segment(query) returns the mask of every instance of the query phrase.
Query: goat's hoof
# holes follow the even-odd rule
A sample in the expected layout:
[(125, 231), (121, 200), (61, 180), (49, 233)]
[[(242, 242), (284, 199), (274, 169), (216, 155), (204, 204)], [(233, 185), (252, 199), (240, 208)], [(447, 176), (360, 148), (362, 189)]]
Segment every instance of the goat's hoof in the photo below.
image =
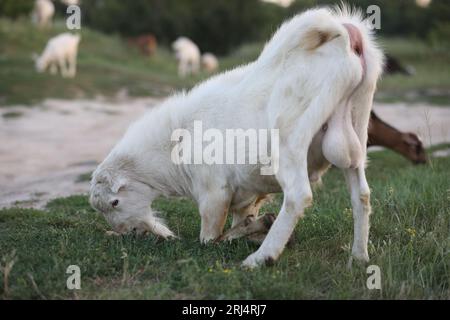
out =
[(169, 240), (170, 241), (174, 240), (178, 240), (182, 239), (178, 236), (174, 234), (172, 234), (165, 237), (161, 237), (165, 240)]
[(254, 257), (250, 256), (249, 257), (245, 259), (242, 263), (241, 267), (248, 270), (252, 270), (260, 266), (260, 264)]
[(364, 263), (368, 263), (369, 261), (370, 260), (367, 252), (353, 252), (352, 254), (353, 258), (354, 258), (359, 262)]
[(219, 237), (201, 237), (200, 240), (201, 244), (204, 245), (209, 245), (215, 243), (217, 243), (217, 239), (219, 239)]
[(357, 265), (361, 265), (363, 266), (369, 262), (369, 257), (367, 253), (352, 253), (347, 264), (347, 268), (350, 269), (351, 269), (353, 264), (353, 261), (354, 259), (357, 264)]
[(268, 266), (272, 266), (276, 260), (272, 257), (268, 256), (262, 256), (256, 253), (254, 253), (248, 257), (243, 261), (242, 266), (245, 269), (249, 269), (251, 270), (264, 265)]

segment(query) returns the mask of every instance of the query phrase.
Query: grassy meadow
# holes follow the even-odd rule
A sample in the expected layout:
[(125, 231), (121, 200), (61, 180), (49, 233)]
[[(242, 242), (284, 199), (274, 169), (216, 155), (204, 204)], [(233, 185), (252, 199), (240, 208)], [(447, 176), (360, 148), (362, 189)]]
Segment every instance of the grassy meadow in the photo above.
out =
[[(295, 244), (287, 248), (276, 265), (251, 271), (241, 270), (240, 263), (245, 257), (257, 249), (256, 245), (244, 240), (228, 243), (201, 245), (199, 241), (200, 220), (195, 204), (187, 200), (160, 199), (153, 205), (168, 221), (169, 225), (183, 240), (161, 241), (153, 236), (127, 236), (118, 238), (106, 236), (107, 226), (103, 218), (90, 208), (86, 196), (82, 195), (51, 201), (45, 210), (37, 210), (12, 208), (0, 210), (0, 254), (2, 267), (13, 264), (8, 275), (0, 279), (0, 294), (7, 299), (263, 299), (450, 299), (450, 163), (450, 158), (434, 159), (430, 166), (414, 166), (399, 156), (387, 151), (372, 153), (368, 176), (372, 191), (372, 215), (369, 251), (371, 258), (370, 264), (380, 266), (382, 290), (369, 290), (366, 286), (367, 277), (366, 266), (354, 264), (351, 270), (347, 268), (352, 238), (352, 220), (349, 198), (340, 172), (334, 169), (325, 177), (323, 187), (314, 192), (314, 205), (295, 229)], [(77, 264), (81, 269), (81, 290), (70, 291), (66, 287), (66, 267)], [(280, 208), (281, 194), (262, 210), (275, 213)]]

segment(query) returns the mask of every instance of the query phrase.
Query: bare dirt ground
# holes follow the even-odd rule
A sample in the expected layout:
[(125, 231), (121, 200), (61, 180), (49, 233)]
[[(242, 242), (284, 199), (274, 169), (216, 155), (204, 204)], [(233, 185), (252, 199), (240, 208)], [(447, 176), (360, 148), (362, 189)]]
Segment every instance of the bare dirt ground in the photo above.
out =
[(48, 100), (32, 108), (19, 106), (0, 109), (0, 207), (7, 207), (13, 205), (18, 205), (22, 207), (42, 207), (49, 199), (87, 192), (89, 187), (88, 176), (102, 160), (123, 134), (128, 126), (148, 109), (154, 106), (159, 101), (153, 98), (130, 100), (115, 103), (99, 100), (90, 101), (78, 100), (73, 101), (53, 100)]
[[(20, 106), (0, 108), (0, 208), (14, 206), (38, 208), (44, 206), (47, 201), (54, 198), (84, 193), (89, 189), (88, 176), (103, 159), (133, 121), (161, 100), (152, 98), (111, 102), (103, 100), (77, 100), (73, 101), (55, 100), (47, 100), (41, 104), (31, 107)], [(427, 146), (450, 141), (450, 108), (435, 107), (427, 105), (383, 104), (376, 104), (374, 108), (381, 118), (403, 131), (411, 131), (419, 134)], [(440, 156), (448, 156), (448, 152), (441, 152)]]

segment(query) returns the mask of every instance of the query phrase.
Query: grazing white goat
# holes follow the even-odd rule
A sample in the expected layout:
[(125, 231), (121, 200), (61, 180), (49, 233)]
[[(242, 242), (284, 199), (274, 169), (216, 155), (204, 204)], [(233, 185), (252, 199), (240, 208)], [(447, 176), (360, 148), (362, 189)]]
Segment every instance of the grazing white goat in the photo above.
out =
[(219, 62), (217, 58), (214, 54), (210, 53), (204, 53), (201, 58), (201, 62), (203, 69), (210, 73), (217, 71), (219, 67)]
[(57, 74), (58, 68), (59, 67), (62, 77), (76, 77), (77, 58), (79, 43), (81, 39), (81, 35), (76, 35), (69, 33), (63, 33), (49, 40), (41, 56), (35, 57), (35, 64), (37, 72), (43, 72), (49, 67), (51, 74)]
[[(152, 110), (129, 128), (125, 135), (93, 174), (90, 201), (93, 207), (102, 212), (115, 231), (122, 234), (134, 230), (141, 232), (149, 231), (166, 238), (174, 235), (150, 206), (157, 196), (188, 196), (198, 203), (201, 219), (200, 241), (205, 242), (214, 240), (222, 235), (227, 213), (233, 213), (233, 227), (250, 216), (257, 217), (258, 210), (267, 194), (283, 191), (284, 198), (281, 210), (260, 248), (243, 262), (245, 267), (254, 267), (279, 257), (304, 211), (312, 202), (311, 181), (317, 181), (332, 163), (343, 170), (351, 193), (354, 221), (354, 240), (352, 254), (356, 259), (367, 261), (370, 205), (370, 191), (365, 176), (367, 130), (374, 92), (382, 67), (383, 54), (376, 46), (360, 14), (344, 9), (321, 8), (307, 11), (282, 25), (265, 47), (258, 59), (254, 62), (214, 77), (196, 87), (187, 94), (176, 95)], [(177, 137), (174, 133), (181, 128), (195, 135), (195, 121), (201, 121), (204, 130), (216, 129), (223, 133), (230, 129), (279, 129), (279, 156), (272, 154), (272, 163), (280, 163), (274, 175), (260, 175), (264, 162), (260, 158), (257, 164), (194, 164), (173, 162), (173, 151), (180, 145), (191, 146), (185, 135)], [(194, 158), (203, 147), (202, 142), (196, 143), (194, 137)], [(244, 148), (245, 158), (250, 155), (250, 148)]]
[(55, 12), (55, 8), (53, 3), (49, 0), (36, 0), (35, 3), (32, 15), (32, 19), (34, 23), (36, 23), (39, 27), (43, 28), (44, 27), (50, 26)]
[(178, 67), (179, 76), (184, 77), (188, 75), (198, 73), (200, 66), (200, 61), (201, 57), (199, 48), (194, 42), (189, 39), (185, 37), (179, 37), (172, 45), (172, 47), (175, 52), (176, 59), (177, 59), (179, 64)]

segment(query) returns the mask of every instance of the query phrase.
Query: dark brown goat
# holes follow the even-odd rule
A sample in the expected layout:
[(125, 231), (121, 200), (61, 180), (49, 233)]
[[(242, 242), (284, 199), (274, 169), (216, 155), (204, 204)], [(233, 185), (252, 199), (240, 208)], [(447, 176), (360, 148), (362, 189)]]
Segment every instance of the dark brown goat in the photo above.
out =
[(389, 75), (390, 74), (396, 74), (396, 73), (408, 76), (413, 76), (415, 73), (415, 69), (411, 66), (406, 66), (402, 65), (398, 59), (388, 54), (385, 55), (386, 59), (384, 69), (384, 73)]
[(129, 45), (135, 46), (135, 47), (139, 48), (142, 54), (147, 56), (151, 56), (156, 53), (157, 47), (157, 41), (154, 35), (148, 34), (147, 35), (143, 35), (133, 38), (128, 39)]
[(415, 164), (423, 164), (427, 162), (427, 156), (425, 150), (421, 141), (415, 133), (403, 133), (384, 122), (372, 111), (369, 125), (368, 136), (368, 147), (373, 146), (382, 146), (395, 151), (399, 153), (410, 160)]

